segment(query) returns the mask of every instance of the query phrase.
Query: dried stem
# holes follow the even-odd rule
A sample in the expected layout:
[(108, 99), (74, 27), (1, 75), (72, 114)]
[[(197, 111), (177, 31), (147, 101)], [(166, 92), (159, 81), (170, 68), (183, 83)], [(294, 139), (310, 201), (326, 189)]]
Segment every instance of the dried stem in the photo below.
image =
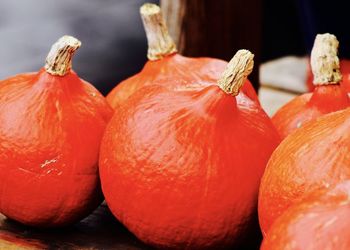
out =
[(340, 70), (339, 58), (337, 57), (339, 43), (336, 37), (331, 34), (327, 33), (325, 34), (318, 34), (315, 39), (314, 45), (311, 54), (311, 66), (314, 77), (313, 81), (314, 85), (319, 85), (336, 84), (341, 81), (342, 77)]
[(49, 73), (53, 75), (63, 76), (69, 72), (72, 66), (72, 58), (75, 51), (81, 46), (81, 42), (75, 38), (67, 35), (60, 38), (56, 43), (52, 45), (51, 49), (46, 59), (45, 69)]
[(176, 46), (174, 42), (170, 36), (161, 12), (160, 7), (154, 4), (146, 3), (140, 8), (140, 12), (146, 33), (147, 38), (148, 42), (148, 55), (149, 60), (157, 60), (174, 53), (177, 52)]
[(239, 92), (245, 81), (250, 73), (252, 72), (254, 64), (254, 59), (253, 61), (254, 55), (250, 51), (242, 49), (238, 51), (230, 61), (227, 66), (221, 77), (218, 81), (218, 86), (226, 93), (234, 96), (238, 95)]

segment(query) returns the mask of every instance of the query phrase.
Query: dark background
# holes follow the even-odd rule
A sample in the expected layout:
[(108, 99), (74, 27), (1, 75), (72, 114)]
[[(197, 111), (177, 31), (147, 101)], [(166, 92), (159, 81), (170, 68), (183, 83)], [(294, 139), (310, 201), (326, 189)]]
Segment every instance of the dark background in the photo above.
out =
[(349, 25), (350, 21), (349, 11), (350, 5), (350, 0), (262, 0), (263, 4), (262, 49), (262, 60), (264, 61), (290, 54), (298, 55), (302, 55), (310, 53), (316, 33), (331, 33), (337, 36), (340, 43), (340, 57), (345, 58), (350, 58), (350, 31)]
[[(75, 56), (73, 67), (80, 76), (92, 83), (105, 94), (121, 80), (139, 71), (146, 60), (146, 40), (139, 14), (139, 6), (146, 1), (138, 0), (64, 0), (57, 1), (48, 0), (0, 0), (0, 79), (22, 72), (36, 71), (43, 66), (46, 56), (51, 46), (60, 36), (67, 34), (75, 36), (81, 40), (83, 44)], [(314, 37), (318, 33), (328, 32), (336, 34), (341, 43), (341, 57), (350, 57), (350, 47), (345, 45), (350, 43), (348, 8), (347, 1), (287, 0), (231, 0), (241, 2), (246, 8), (262, 13), (253, 29), (245, 32), (252, 34), (251, 39), (257, 39), (257, 33), (261, 42), (260, 51), (252, 51), (259, 54), (262, 62), (286, 55), (304, 55), (310, 52)], [(220, 0), (206, 0), (214, 2), (220, 4)], [(239, 17), (250, 19), (250, 15)], [(159, 1), (147, 1), (156, 3)], [(206, 56), (204, 51), (202, 56)]]

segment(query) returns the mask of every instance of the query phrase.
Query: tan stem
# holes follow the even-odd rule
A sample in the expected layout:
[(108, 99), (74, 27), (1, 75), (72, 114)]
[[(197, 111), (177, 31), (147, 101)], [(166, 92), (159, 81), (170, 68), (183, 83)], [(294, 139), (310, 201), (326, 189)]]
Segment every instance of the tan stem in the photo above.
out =
[(45, 67), (45, 71), (53, 75), (63, 76), (69, 72), (72, 66), (72, 58), (75, 51), (81, 46), (81, 42), (77, 39), (71, 36), (66, 35), (60, 38), (57, 42), (53, 44), (49, 53), (46, 59)]
[(147, 54), (149, 60), (157, 60), (174, 53), (177, 52), (176, 46), (174, 42), (170, 36), (161, 12), (160, 7), (154, 4), (146, 3), (140, 8), (140, 12), (146, 33), (147, 38), (148, 42), (148, 56)]
[(336, 37), (331, 34), (327, 33), (325, 34), (318, 34), (315, 39), (313, 48), (311, 54), (311, 68), (313, 73), (314, 79), (313, 81), (314, 85), (319, 85), (336, 84), (341, 81), (342, 77), (340, 70), (340, 65), (338, 55), (337, 57), (339, 43)]
[(248, 76), (252, 72), (254, 65), (254, 55), (248, 50), (243, 49), (238, 51), (230, 61), (226, 67), (219, 80), (218, 81), (218, 86), (226, 93), (234, 96), (238, 95), (240, 90)]

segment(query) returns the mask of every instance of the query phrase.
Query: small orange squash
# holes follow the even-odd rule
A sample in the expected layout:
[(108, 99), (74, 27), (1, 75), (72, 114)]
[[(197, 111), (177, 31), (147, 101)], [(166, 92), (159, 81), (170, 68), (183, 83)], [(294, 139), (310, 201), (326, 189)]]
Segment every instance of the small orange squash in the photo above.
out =
[(284, 138), (307, 122), (325, 114), (343, 109), (350, 106), (350, 99), (347, 93), (340, 84), (342, 78), (339, 67), (339, 60), (337, 56), (338, 47), (339, 43), (335, 36), (327, 33), (328, 34), (317, 35), (311, 55), (311, 64), (314, 75), (314, 85), (316, 86), (312, 93), (304, 94), (293, 99), (278, 110), (276, 114), (271, 118), (280, 135)]
[[(157, 5), (146, 3), (140, 8), (140, 12), (146, 32), (148, 43), (148, 60), (141, 72), (119, 83), (107, 96), (107, 101), (113, 108), (117, 108), (130, 96), (141, 88), (148, 85), (161, 84), (168, 88), (197, 88), (193, 85), (200, 85), (219, 80), (221, 73), (225, 68), (228, 62), (219, 59), (211, 58), (195, 58), (185, 57), (177, 53), (176, 46), (169, 34), (163, 18), (160, 9)], [(258, 101), (257, 95), (250, 81), (247, 79), (242, 88), (242, 91), (253, 100)]]
[(239, 91), (253, 67), (253, 56), (249, 51), (240, 50), (229, 63), (218, 83), (214, 80), (196, 84), (189, 88), (168, 88), (164, 85), (151, 85), (140, 89), (126, 100), (124, 104), (117, 108), (113, 117), (108, 125), (101, 144), (100, 169), (102, 188), (108, 205), (115, 216), (133, 233), (144, 242), (162, 249), (166, 248), (181, 249), (217, 249), (227, 246), (237, 246), (252, 224), (252, 217), (256, 208), (258, 186), (267, 161), (280, 140), (278, 135), (271, 121), (257, 102), (253, 101)]
[(302, 200), (303, 196), (318, 189), (329, 187), (350, 178), (350, 108), (331, 113), (318, 118), (310, 122), (287, 137), (274, 152), (271, 157), (267, 166), (260, 185), (259, 204), (259, 220), (263, 233), (266, 234), (274, 221), (290, 206)]
[(54, 44), (47, 58), (45, 67), (38, 72), (17, 75), (0, 81), (0, 212), (10, 218), (27, 225), (42, 227), (51, 227), (64, 226), (78, 221), (86, 216), (96, 208), (102, 200), (98, 170), (98, 159), (100, 142), (106, 125), (111, 116), (113, 111), (104, 98), (93, 86), (81, 79), (71, 69), (72, 54), (80, 47), (81, 42), (71, 36), (64, 36)]
[(316, 190), (306, 197), (299, 203), (292, 206), (275, 221), (264, 240), (262, 245), (261, 250), (298, 250), (307, 249), (312, 250), (327, 249), (346, 250), (350, 249), (350, 181), (345, 181), (328, 190), (326, 189)]

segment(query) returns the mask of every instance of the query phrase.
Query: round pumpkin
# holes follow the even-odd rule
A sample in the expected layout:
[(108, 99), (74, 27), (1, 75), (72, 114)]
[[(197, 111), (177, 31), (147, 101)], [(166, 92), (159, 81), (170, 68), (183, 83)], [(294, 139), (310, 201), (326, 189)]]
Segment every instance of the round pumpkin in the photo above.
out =
[(342, 77), (339, 68), (339, 60), (337, 56), (339, 43), (335, 36), (327, 33), (321, 35), (317, 35), (315, 41), (313, 49), (311, 53), (311, 64), (314, 75), (314, 85), (316, 86), (312, 93), (307, 93), (296, 97), (280, 108), (272, 118), (273, 123), (280, 134), (283, 139), (298, 128), (302, 127), (305, 123), (325, 114), (343, 109), (350, 106), (350, 99), (347, 93), (340, 84)]
[(321, 188), (326, 188), (342, 181), (350, 178), (350, 135), (349, 131), (350, 127), (350, 108), (329, 114), (310, 122), (287, 137), (274, 152), (271, 157), (267, 166), (261, 182), (259, 198), (259, 218), (261, 227), (264, 234), (267, 233), (271, 225), (288, 207), (298, 202), (308, 193)]
[(275, 221), (264, 240), (262, 245), (261, 250), (282, 250), (287, 249), (292, 250), (307, 249), (311, 250), (328, 249), (346, 250), (350, 249), (350, 181), (345, 181), (328, 190), (317, 190), (306, 197), (299, 203), (292, 206)]
[(45, 67), (38, 72), (17, 75), (0, 81), (0, 212), (9, 218), (27, 225), (42, 227), (51, 227), (64, 226), (75, 222), (85, 217), (97, 207), (102, 200), (98, 170), (98, 159), (100, 142), (106, 125), (111, 116), (113, 111), (104, 98), (93, 86), (79, 78), (77, 74), (71, 70), (71, 62), (73, 53), (80, 47), (81, 42), (71, 36), (64, 36), (54, 44), (47, 58)]
[[(148, 60), (141, 71), (135, 75), (119, 83), (107, 96), (107, 101), (114, 109), (123, 104), (125, 100), (141, 88), (145, 86), (157, 84), (164, 85), (168, 88), (196, 88), (196, 85), (204, 85), (208, 82), (214, 82), (218, 80), (223, 70), (225, 69), (227, 62), (219, 59), (202, 57), (203, 58), (192, 58), (183, 56), (177, 53), (176, 46), (169, 34), (163, 18), (160, 9), (157, 5), (146, 3), (140, 8), (140, 12), (146, 32), (148, 43)], [(246, 80), (241, 90), (252, 99), (258, 102), (258, 97), (250, 81)]]
[(249, 51), (241, 50), (231, 60), (218, 83), (211, 81), (204, 84), (196, 84), (189, 88), (174, 89), (161, 85), (152, 85), (142, 88), (117, 109), (106, 130), (101, 144), (100, 169), (102, 188), (108, 205), (115, 216), (133, 233), (141, 240), (158, 248), (189, 249), (202, 249), (209, 248), (216, 249), (237, 244), (246, 234), (257, 205), (257, 195), (260, 179), (270, 155), (278, 144), (280, 139), (270, 119), (258, 104), (238, 91), (253, 68), (253, 56)]

